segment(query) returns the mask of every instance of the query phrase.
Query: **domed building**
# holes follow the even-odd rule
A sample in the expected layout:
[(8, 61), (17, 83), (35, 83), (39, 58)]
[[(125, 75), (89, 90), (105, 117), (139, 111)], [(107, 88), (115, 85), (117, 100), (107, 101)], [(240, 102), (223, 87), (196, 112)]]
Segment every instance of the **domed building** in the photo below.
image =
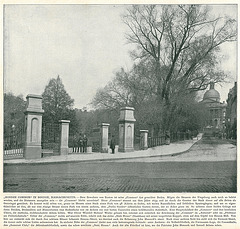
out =
[(214, 89), (214, 83), (211, 83), (210, 85), (210, 89), (207, 91), (205, 93), (203, 97), (203, 101), (206, 103), (207, 102), (220, 102), (220, 95), (218, 91)]
[(218, 91), (214, 89), (214, 83), (210, 83), (210, 89), (207, 91), (205, 93), (201, 102), (202, 104), (203, 102), (207, 110), (207, 120), (205, 124), (205, 128), (211, 128), (213, 132), (224, 132), (225, 125), (225, 121), (226, 109), (227, 105), (225, 102), (221, 103), (220, 100), (220, 95)]

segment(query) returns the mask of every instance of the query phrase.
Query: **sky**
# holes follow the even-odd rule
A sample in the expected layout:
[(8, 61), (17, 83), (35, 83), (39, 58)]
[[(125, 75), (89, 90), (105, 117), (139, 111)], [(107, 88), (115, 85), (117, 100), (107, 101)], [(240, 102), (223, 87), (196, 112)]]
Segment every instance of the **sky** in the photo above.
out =
[[(75, 101), (74, 107), (79, 108), (88, 107), (98, 88), (103, 87), (114, 77), (114, 73), (122, 67), (130, 70), (132, 63), (128, 52), (134, 47), (127, 43), (125, 37), (125, 33), (128, 32), (126, 25), (122, 22), (121, 17), (127, 6), (125, 5), (68, 5), (5, 5), (4, 14), (4, 92), (11, 92), (15, 95), (23, 95), (24, 99), (29, 94), (42, 94), (46, 86), (51, 78), (55, 78), (59, 75), (68, 93)], [(221, 93), (221, 100), (226, 100), (229, 89), (233, 87), (237, 72), (237, 62), (236, 57), (237, 49), (236, 42), (223, 45), (221, 55), (223, 55), (222, 67), (229, 75), (229, 79), (230, 83), (215, 87)], [(236, 5), (226, 5), (222, 6), (215, 6), (213, 13), (222, 15), (227, 14), (237, 18), (237, 9)]]

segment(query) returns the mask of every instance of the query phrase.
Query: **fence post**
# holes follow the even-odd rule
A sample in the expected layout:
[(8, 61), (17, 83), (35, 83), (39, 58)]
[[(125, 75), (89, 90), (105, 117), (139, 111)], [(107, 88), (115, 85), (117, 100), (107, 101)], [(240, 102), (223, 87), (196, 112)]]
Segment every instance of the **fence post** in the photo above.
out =
[(101, 123), (101, 132), (100, 145), (100, 149), (101, 153), (108, 153), (108, 139), (109, 125), (111, 124), (105, 123)]
[(69, 152), (68, 144), (69, 134), (69, 126), (70, 120), (60, 120), (59, 122), (61, 126), (60, 129), (61, 129), (60, 138), (60, 145), (59, 147), (60, 155), (67, 155)]
[(140, 130), (140, 149), (144, 150), (148, 149), (148, 130)]
[(24, 111), (25, 117), (25, 122), (26, 134), (24, 150), (24, 158), (29, 159), (36, 159), (41, 158), (42, 154), (41, 142), (42, 126), (42, 113), (43, 115), (44, 111), (42, 108), (42, 96), (29, 94), (26, 98), (27, 100), (27, 107), (25, 113)]
[(134, 151), (134, 123), (136, 120), (134, 117), (134, 108), (132, 107), (122, 107), (120, 111), (119, 126), (119, 152), (130, 152)]

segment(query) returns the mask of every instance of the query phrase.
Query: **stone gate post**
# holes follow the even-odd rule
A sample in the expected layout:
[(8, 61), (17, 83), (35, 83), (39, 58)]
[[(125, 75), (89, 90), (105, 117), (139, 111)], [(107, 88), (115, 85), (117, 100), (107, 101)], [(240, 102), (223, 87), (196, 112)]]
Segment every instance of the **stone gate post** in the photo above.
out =
[(60, 150), (60, 155), (67, 155), (69, 152), (68, 142), (69, 136), (69, 126), (70, 120), (60, 120), (59, 122), (61, 126), (60, 129), (61, 129), (60, 138), (60, 147), (59, 152)]
[(140, 130), (140, 147), (143, 151), (144, 150), (148, 149), (148, 130)]
[(134, 123), (136, 120), (134, 117), (134, 108), (132, 107), (122, 107), (120, 111), (119, 126), (119, 152), (130, 152), (134, 151)]
[(100, 134), (101, 132), (100, 141), (100, 149), (101, 153), (108, 153), (108, 139), (109, 125), (111, 124), (105, 123), (101, 123), (100, 128), (101, 126), (101, 130)]
[(41, 142), (42, 126), (42, 113), (43, 115), (44, 111), (42, 108), (42, 96), (29, 94), (26, 98), (27, 100), (27, 107), (25, 113), (24, 111), (25, 117), (25, 122), (26, 134), (24, 150), (24, 158), (29, 159), (36, 159), (41, 158), (42, 152)]

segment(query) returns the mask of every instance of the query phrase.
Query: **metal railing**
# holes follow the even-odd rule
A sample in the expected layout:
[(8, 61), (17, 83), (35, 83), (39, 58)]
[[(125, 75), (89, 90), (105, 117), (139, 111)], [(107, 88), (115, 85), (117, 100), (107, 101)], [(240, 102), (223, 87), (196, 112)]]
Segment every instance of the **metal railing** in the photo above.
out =
[(189, 132), (174, 132), (170, 134), (170, 141), (173, 142), (181, 141), (186, 140), (192, 139), (193, 136), (194, 138), (196, 134), (197, 136), (197, 131), (196, 133), (191, 131), (187, 131)]
[(162, 136), (153, 137), (149, 137), (148, 140), (148, 146), (149, 148), (162, 145), (166, 144), (166, 136), (164, 135), (160, 135)]
[(60, 124), (58, 123), (43, 123), (42, 128), (42, 140), (41, 145), (42, 143), (42, 149), (46, 149), (55, 151), (59, 151), (60, 137)]
[[(190, 131), (186, 132), (174, 132), (170, 134), (170, 142), (174, 142), (186, 140), (192, 139), (193, 135), (194, 136), (196, 135)], [(167, 142), (169, 138), (169, 136), (163, 135), (159, 135), (161, 136), (153, 137), (148, 137), (148, 148), (155, 147), (155, 146), (159, 146), (163, 145), (168, 144)]]
[(4, 159), (8, 159), (23, 158), (23, 152), (25, 141), (25, 126), (23, 125), (16, 129), (11, 130), (11, 134), (4, 136)]

